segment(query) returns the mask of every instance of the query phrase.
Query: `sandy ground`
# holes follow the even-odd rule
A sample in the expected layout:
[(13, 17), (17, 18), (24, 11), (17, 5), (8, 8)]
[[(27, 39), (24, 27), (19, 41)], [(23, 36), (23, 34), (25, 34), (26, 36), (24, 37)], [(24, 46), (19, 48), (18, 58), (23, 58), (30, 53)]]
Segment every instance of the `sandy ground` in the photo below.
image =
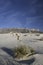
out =
[[(21, 44), (25, 44), (31, 46), (32, 47), (37, 51), (41, 53), (42, 53), (43, 53), (43, 45), (43, 41), (36, 40), (38, 39), (42, 37), (43, 37), (43, 34), (40, 34), (40, 36), (36, 36), (36, 34), (31, 34), (27, 33), (23, 34), (22, 33), (18, 33), (20, 37), (20, 39), (18, 41), (17, 38), (16, 33), (13, 34), (15, 35), (13, 35), (9, 33), (7, 34), (0, 34), (0, 48), (3, 47), (12, 48), (16, 46)], [(26, 35), (26, 36), (25, 37), (25, 35)], [(42, 51), (42, 52), (41, 52), (41, 51)]]
[[(35, 58), (35, 62), (32, 62), (33, 63), (29, 62), (29, 60), (25, 60), (28, 61), (28, 62), (25, 63), (24, 61), (23, 64), (26, 64), (26, 63), (29, 64), (30, 63), (31, 65), (43, 65), (43, 41), (40, 41), (40, 40), (36, 40), (39, 39), (43, 37), (43, 34), (40, 34), (40, 36), (36, 36), (36, 34), (31, 34), (31, 33), (17, 33), (20, 36), (20, 39), (19, 40), (17, 40), (17, 36), (16, 36), (16, 33), (13, 33), (13, 34), (9, 33), (8, 34), (0, 34), (0, 48), (6, 47), (5, 48), (12, 48), (18, 45), (20, 45), (20, 44), (25, 44), (31, 46), (32, 48), (34, 48), (37, 53), (37, 54), (35, 54), (33, 57)], [(1, 50), (0, 50), (0, 54), (6, 54), (6, 52), (3, 52), (3, 49), (1, 53)], [(31, 61), (31, 60), (30, 60)], [(21, 62), (22, 62), (22, 61)]]

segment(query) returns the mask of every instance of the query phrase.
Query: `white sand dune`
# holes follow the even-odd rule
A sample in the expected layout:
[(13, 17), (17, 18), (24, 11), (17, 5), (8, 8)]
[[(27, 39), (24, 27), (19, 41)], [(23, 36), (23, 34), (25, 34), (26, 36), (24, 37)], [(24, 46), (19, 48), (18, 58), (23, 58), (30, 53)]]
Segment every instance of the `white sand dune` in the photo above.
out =
[[(13, 48), (14, 47), (20, 44), (24, 44), (32, 46), (35, 50), (39, 51), (43, 51), (43, 41), (35, 40), (40, 38), (43, 37), (43, 34), (40, 34), (40, 36), (36, 36), (35, 34), (23, 33), (25, 34), (20, 33), (20, 40), (17, 40), (16, 32), (15, 34), (14, 32), (14, 37), (12, 34), (8, 33), (9, 34), (0, 34), (0, 48), (3, 47)], [(26, 35), (28, 36), (23, 36)], [(19, 34), (19, 33), (18, 32), (18, 34)]]
[[(17, 38), (16, 33), (10, 34), (12, 33), (8, 33), (6, 34), (0, 34), (0, 48), (6, 47), (7, 48), (12, 48), (18, 45), (23, 44), (31, 46), (34, 50), (35, 48), (35, 51), (38, 53), (32, 57), (35, 58), (35, 61), (31, 63), (31, 59), (30, 62), (29, 61), (28, 59), (28, 62), (24, 63), (22, 63), (28, 65), (26, 63), (30, 64), (28, 63), (32, 64), (30, 65), (43, 65), (43, 41), (38, 40), (36, 39), (41, 39), (39, 38), (43, 37), (43, 34), (40, 34), (40, 36), (36, 36), (36, 34), (26, 33), (17, 33), (20, 37), (18, 41)], [(1, 50), (0, 49), (0, 54), (6, 55), (4, 54), (9, 55), (7, 53)], [(24, 62), (25, 62), (25, 61), (24, 60)]]
[(31, 65), (43, 65), (43, 54), (37, 54), (33, 56), (35, 57), (35, 59), (34, 63)]

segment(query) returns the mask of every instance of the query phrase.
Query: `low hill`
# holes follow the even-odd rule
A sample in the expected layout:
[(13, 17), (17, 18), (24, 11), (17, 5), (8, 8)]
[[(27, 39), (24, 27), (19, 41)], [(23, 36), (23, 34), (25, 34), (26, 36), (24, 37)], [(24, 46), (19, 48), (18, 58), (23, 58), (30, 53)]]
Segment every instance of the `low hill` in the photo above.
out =
[(28, 32), (34, 33), (43, 33), (43, 32), (41, 32), (41, 31), (36, 29), (32, 29), (20, 28), (2, 28), (1, 30), (0, 28), (0, 33), (8, 33), (12, 32), (16, 33), (14, 32), (23, 33), (30, 33)]

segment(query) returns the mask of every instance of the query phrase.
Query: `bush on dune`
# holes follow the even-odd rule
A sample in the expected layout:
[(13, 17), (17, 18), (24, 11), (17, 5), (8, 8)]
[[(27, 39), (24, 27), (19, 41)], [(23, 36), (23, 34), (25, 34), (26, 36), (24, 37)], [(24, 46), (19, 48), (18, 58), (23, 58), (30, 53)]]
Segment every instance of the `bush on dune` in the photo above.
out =
[(25, 56), (29, 56), (34, 54), (36, 52), (33, 50), (34, 49), (30, 47), (25, 45), (21, 45), (12, 49), (13, 51), (13, 56), (17, 58), (21, 58)]

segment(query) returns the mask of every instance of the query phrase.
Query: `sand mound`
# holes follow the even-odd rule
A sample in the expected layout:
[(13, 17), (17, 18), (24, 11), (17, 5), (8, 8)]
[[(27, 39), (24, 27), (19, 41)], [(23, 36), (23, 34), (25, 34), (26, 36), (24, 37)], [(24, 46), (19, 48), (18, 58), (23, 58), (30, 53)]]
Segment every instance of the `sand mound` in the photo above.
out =
[(17, 62), (15, 61), (14, 60), (12, 57), (8, 56), (0, 55), (0, 65), (22, 65)]

